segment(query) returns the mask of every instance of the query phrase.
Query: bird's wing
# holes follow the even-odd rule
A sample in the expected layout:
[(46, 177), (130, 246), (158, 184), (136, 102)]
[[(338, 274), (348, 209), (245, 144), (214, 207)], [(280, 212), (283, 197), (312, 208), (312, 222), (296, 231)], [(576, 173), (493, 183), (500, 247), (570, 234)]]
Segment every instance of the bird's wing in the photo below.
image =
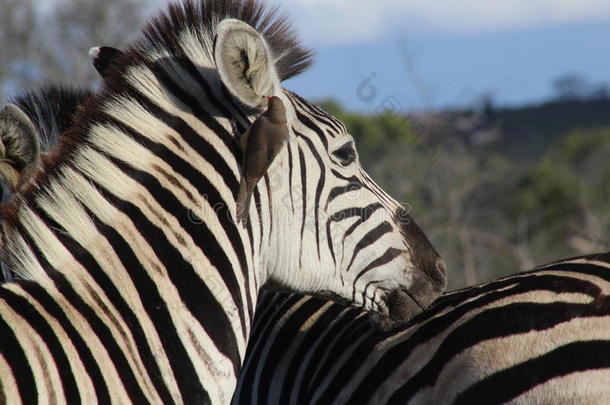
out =
[(239, 141), (240, 145), (240, 147), (244, 156), (245, 156), (246, 148), (247, 148), (248, 140), (252, 126), (246, 130), (240, 137)]

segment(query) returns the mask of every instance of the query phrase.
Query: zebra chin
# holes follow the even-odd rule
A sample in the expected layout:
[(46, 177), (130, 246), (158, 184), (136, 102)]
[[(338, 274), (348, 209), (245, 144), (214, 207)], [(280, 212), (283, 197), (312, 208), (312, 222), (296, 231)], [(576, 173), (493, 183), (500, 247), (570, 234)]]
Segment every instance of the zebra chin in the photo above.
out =
[(436, 261), (435, 272), (431, 274), (430, 272), (419, 271), (414, 274), (410, 288), (399, 288), (389, 291), (381, 301), (381, 304), (376, 312), (371, 313), (371, 319), (381, 330), (388, 331), (406, 324), (432, 304), (445, 290), (447, 285), (447, 274), (446, 267), (442, 259), (439, 256)]

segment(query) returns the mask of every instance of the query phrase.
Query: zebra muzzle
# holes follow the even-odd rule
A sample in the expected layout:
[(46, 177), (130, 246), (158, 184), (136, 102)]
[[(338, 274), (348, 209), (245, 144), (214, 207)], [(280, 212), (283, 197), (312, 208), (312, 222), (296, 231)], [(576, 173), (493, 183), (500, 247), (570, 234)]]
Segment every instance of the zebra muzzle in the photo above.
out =
[(425, 307), (421, 304), (405, 290), (396, 289), (390, 292), (385, 299), (386, 311), (379, 313), (372, 313), (372, 319), (374, 324), (380, 329), (384, 331), (389, 331), (407, 323), (410, 320), (423, 311)]
[(405, 324), (422, 312), (437, 298), (444, 292), (447, 284), (447, 271), (443, 260), (438, 256), (435, 265), (435, 271), (419, 271), (414, 274), (410, 288), (400, 288), (390, 291), (383, 300), (387, 310), (375, 316), (375, 320), (381, 330), (390, 330)]

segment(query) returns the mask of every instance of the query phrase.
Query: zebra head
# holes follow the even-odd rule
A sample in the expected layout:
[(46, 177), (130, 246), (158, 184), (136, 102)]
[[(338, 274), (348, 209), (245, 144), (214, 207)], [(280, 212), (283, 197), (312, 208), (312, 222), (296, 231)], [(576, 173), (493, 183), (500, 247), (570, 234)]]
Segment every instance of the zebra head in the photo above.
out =
[[(408, 320), (435, 299), (446, 288), (446, 269), (442, 260), (407, 211), (372, 181), (360, 165), (353, 137), (342, 123), (311, 103), (282, 88), (284, 54), (277, 52), (277, 44), (245, 22), (228, 18), (219, 24), (215, 45), (215, 62), (221, 81), (236, 109), (249, 116), (248, 110), (260, 111), (267, 95), (279, 96), (287, 107), (290, 141), (270, 167), (266, 177), (268, 196), (268, 220), (273, 228), (269, 242), (269, 277), (274, 285), (304, 292), (323, 291), (322, 295), (344, 299), (378, 314), (382, 326), (389, 327)], [(301, 53), (301, 64), (308, 55)]]
[[(219, 24), (215, 45), (215, 61), (230, 107), (246, 129), (265, 105), (267, 95), (279, 96), (287, 107), (290, 132), (290, 141), (270, 167), (265, 178), (266, 193), (260, 190), (257, 207), (259, 220), (267, 221), (272, 230), (267, 241), (270, 251), (269, 284), (276, 288), (294, 290), (309, 293), (320, 290), (319, 285), (329, 285), (319, 295), (350, 302), (374, 313), (381, 327), (390, 328), (411, 318), (435, 299), (446, 288), (446, 269), (443, 261), (406, 210), (379, 187), (361, 167), (353, 138), (343, 123), (297, 95), (282, 88), (280, 82), (286, 74), (281, 55), (273, 54), (273, 45), (263, 34), (244, 22), (227, 18)], [(121, 51), (110, 47), (95, 47), (90, 52), (92, 62), (103, 78), (112, 68), (120, 69), (120, 63), (113, 62), (121, 57)], [(301, 68), (306, 66), (308, 54), (300, 53)], [(266, 199), (270, 207), (264, 209)]]

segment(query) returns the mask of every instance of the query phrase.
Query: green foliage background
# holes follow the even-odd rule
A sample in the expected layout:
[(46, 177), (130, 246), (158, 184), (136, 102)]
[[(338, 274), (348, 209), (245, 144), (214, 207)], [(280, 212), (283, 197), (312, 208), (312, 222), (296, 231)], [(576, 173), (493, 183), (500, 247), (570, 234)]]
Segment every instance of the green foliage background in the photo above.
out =
[[(363, 115), (345, 111), (334, 101), (321, 102), (322, 107), (342, 120), (355, 137), (361, 162), (376, 181), (402, 203), (410, 207), (412, 214), (448, 263), (450, 275), (450, 288), (457, 288), (523, 270), (560, 258), (610, 249), (610, 113), (610, 100), (603, 98), (571, 100), (559, 99), (540, 105), (508, 109), (493, 109), (489, 106), (483, 111), (449, 111), (428, 116), (407, 117), (388, 113)], [(496, 133), (492, 141), (482, 142), (476, 140), (481, 133)], [(465, 130), (460, 122), (470, 119), (471, 127)]]

